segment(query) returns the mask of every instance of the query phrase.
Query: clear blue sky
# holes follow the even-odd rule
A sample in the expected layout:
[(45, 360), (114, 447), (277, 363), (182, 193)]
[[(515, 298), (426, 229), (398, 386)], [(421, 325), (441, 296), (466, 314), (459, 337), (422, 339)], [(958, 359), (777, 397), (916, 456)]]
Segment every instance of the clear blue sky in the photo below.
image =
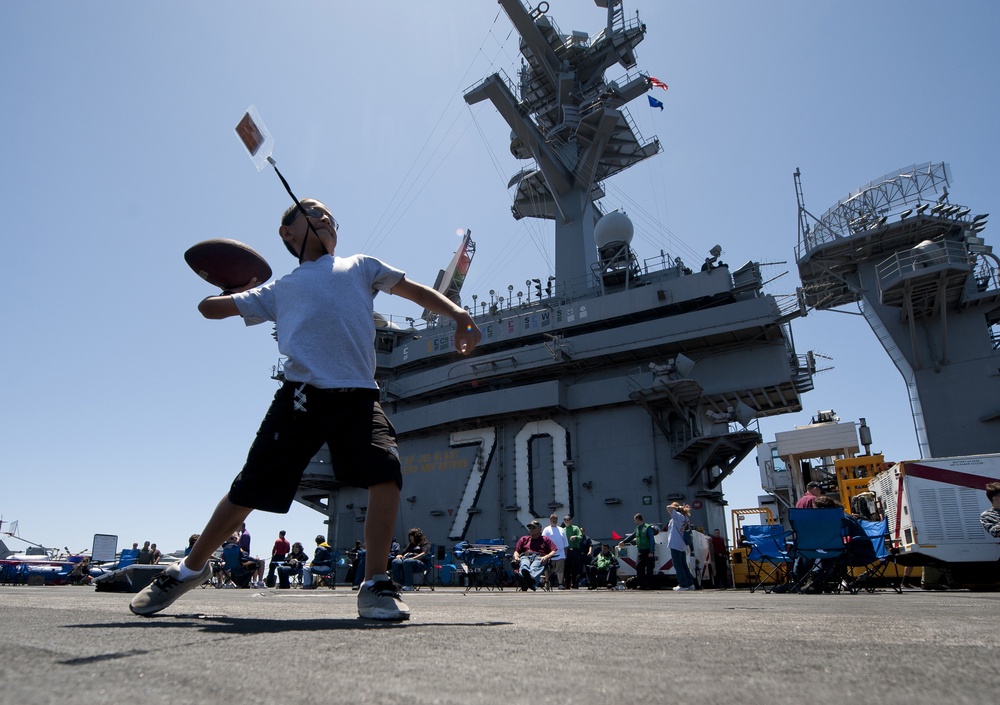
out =
[[(263, 253), (279, 276), (295, 266), (276, 236), (276, 220), (289, 201), (273, 172), (256, 172), (232, 129), (248, 105), (256, 104), (276, 141), (274, 157), (300, 197), (315, 196), (329, 203), (341, 224), (340, 253), (366, 251), (406, 270), (414, 280), (431, 283), (458, 244), (457, 231), (470, 227), (479, 248), (464, 293), (483, 293), (552, 273), (552, 224), (511, 219), (506, 181), (522, 165), (508, 153), (509, 130), (487, 102), (470, 108), (461, 100), (464, 90), (496, 69), (515, 76), (520, 56), (507, 18), (492, 0), (385, 1), (381, 2), (0, 3), (0, 137), (3, 141), (2, 254), (8, 301), (0, 346), (4, 374), (0, 431), (0, 514), (19, 523), (21, 536), (53, 547), (89, 548), (94, 533), (118, 534), (120, 547), (148, 539), (171, 551), (199, 529), (239, 468), (275, 386), (269, 375), (278, 355), (268, 327), (202, 320), (194, 307), (211, 289), (187, 268), (181, 254), (193, 243), (216, 236), (242, 240)], [(638, 229), (633, 245), (641, 259), (666, 251), (696, 264), (718, 242), (728, 263), (788, 262), (767, 268), (775, 294), (795, 289), (796, 207), (792, 173), (801, 167), (806, 204), (817, 215), (864, 183), (910, 163), (948, 161), (953, 171), (952, 200), (1000, 216), (998, 113), (1000, 102), (1000, 5), (992, 1), (838, 0), (694, 3), (626, 0), (626, 13), (639, 12), (649, 31), (638, 49), (639, 68), (669, 84), (662, 113), (637, 100), (628, 108), (643, 137), (659, 136), (665, 152), (608, 183), (604, 207), (628, 210)], [(861, 318), (837, 313), (814, 313), (794, 325), (797, 348), (833, 357), (805, 400), (806, 412), (762, 421), (765, 439), (831, 407), (845, 420), (867, 417), (878, 449), (895, 460), (917, 455), (903, 382)], [(301, 541), (323, 530), (320, 516), (297, 505), (288, 516), (251, 515), (255, 551), (265, 553), (279, 527)], [(549, 0), (550, 12), (563, 31), (599, 32), (605, 13), (587, 0)], [(732, 507), (755, 506), (760, 482), (751, 457), (725, 485)], [(403, 300), (380, 295), (376, 308), (400, 316), (420, 313)]]

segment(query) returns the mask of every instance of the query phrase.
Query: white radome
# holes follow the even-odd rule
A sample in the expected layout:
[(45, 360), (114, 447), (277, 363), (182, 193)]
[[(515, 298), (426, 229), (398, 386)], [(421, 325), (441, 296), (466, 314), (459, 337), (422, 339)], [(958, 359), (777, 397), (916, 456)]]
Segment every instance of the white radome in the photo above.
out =
[(634, 233), (634, 228), (630, 219), (624, 212), (614, 211), (603, 216), (596, 224), (594, 230), (594, 240), (599, 249), (611, 243), (618, 242), (630, 243)]

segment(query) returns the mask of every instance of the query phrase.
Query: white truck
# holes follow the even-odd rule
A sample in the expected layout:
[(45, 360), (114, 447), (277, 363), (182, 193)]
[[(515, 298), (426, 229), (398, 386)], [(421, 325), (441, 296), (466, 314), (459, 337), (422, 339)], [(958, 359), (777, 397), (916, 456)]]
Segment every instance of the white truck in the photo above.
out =
[(996, 585), (1000, 580), (1000, 541), (987, 533), (980, 524), (980, 514), (991, 506), (984, 490), (986, 483), (1000, 482), (1000, 454), (990, 454), (903, 461), (876, 475), (868, 485), (887, 517), (889, 535), (899, 550), (897, 561), (903, 565), (943, 565), (951, 571), (955, 582), (970, 586)]

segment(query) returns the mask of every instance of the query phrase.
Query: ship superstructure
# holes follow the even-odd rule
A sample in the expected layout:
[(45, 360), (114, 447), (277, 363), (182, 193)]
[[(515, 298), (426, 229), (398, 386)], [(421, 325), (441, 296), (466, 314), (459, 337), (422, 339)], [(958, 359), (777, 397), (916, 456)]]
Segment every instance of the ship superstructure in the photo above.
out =
[(1000, 262), (981, 236), (989, 215), (951, 201), (948, 191), (952, 176), (946, 163), (927, 163), (903, 168), (867, 184), (817, 218), (811, 216), (804, 206), (799, 172), (794, 175), (800, 214), (797, 259), (806, 305), (819, 311), (856, 303), (906, 382), (921, 457), (935, 457), (1000, 452), (1000, 282), (997, 275)]
[[(750, 262), (732, 271), (715, 247), (696, 272), (664, 253), (642, 259), (631, 247), (632, 226), (625, 213), (601, 211), (602, 181), (661, 150), (657, 140), (642, 142), (624, 106), (650, 88), (647, 76), (634, 73), (617, 82), (604, 80), (604, 72), (616, 64), (630, 70), (646, 29), (638, 19), (626, 20), (621, 2), (594, 1), (607, 11), (605, 27), (593, 37), (581, 32), (562, 33), (543, 8), (529, 9), (519, 0), (499, 0), (521, 38), (523, 65), (517, 84), (495, 73), (466, 92), (468, 103), (489, 100), (512, 128), (511, 153), (533, 163), (513, 176), (513, 216), (555, 220), (555, 276), (526, 281), (527, 294), (510, 286), (466, 302), (484, 335), (479, 348), (468, 358), (455, 354), (451, 320), (387, 322), (377, 332), (378, 380), (384, 406), (398, 432), (404, 475), (399, 530), (418, 525), (436, 545), (488, 537), (513, 541), (533, 518), (572, 514), (597, 541), (629, 528), (635, 511), (659, 522), (666, 503), (676, 499), (694, 506), (693, 524), (725, 529), (723, 480), (761, 439), (753, 419), (802, 410), (801, 395), (812, 388), (813, 357), (795, 352), (789, 322), (804, 312), (796, 296), (780, 299), (764, 293), (760, 264)], [(341, 547), (361, 537), (366, 493), (337, 486), (321, 452), (304, 477), (298, 499), (330, 516), (330, 538)], [(489, 244), (480, 242), (477, 256), (489, 257)]]

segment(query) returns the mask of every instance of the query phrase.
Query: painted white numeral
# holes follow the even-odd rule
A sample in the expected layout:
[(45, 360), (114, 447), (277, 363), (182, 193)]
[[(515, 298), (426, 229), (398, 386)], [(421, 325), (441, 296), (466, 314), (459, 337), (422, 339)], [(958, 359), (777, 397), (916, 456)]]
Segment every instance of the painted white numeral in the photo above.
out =
[(455, 447), (471, 445), (479, 445), (479, 452), (475, 460), (471, 465), (470, 470), (462, 500), (455, 516), (449, 536), (450, 540), (463, 540), (472, 517), (468, 510), (474, 508), (483, 486), (488, 468), (491, 463), (496, 443), (496, 427), (489, 427), (465, 431), (455, 432), (450, 435), (450, 447)]
[(552, 438), (554, 500), (562, 505), (567, 513), (571, 510), (569, 471), (566, 462), (568, 455), (568, 431), (553, 419), (527, 423), (515, 438), (515, 492), (517, 504), (520, 508), (517, 515), (519, 522), (524, 525), (539, 517), (549, 516), (549, 507), (531, 507), (532, 489), (531, 485), (532, 479), (529, 465), (530, 445), (533, 439), (540, 436), (548, 436)]

